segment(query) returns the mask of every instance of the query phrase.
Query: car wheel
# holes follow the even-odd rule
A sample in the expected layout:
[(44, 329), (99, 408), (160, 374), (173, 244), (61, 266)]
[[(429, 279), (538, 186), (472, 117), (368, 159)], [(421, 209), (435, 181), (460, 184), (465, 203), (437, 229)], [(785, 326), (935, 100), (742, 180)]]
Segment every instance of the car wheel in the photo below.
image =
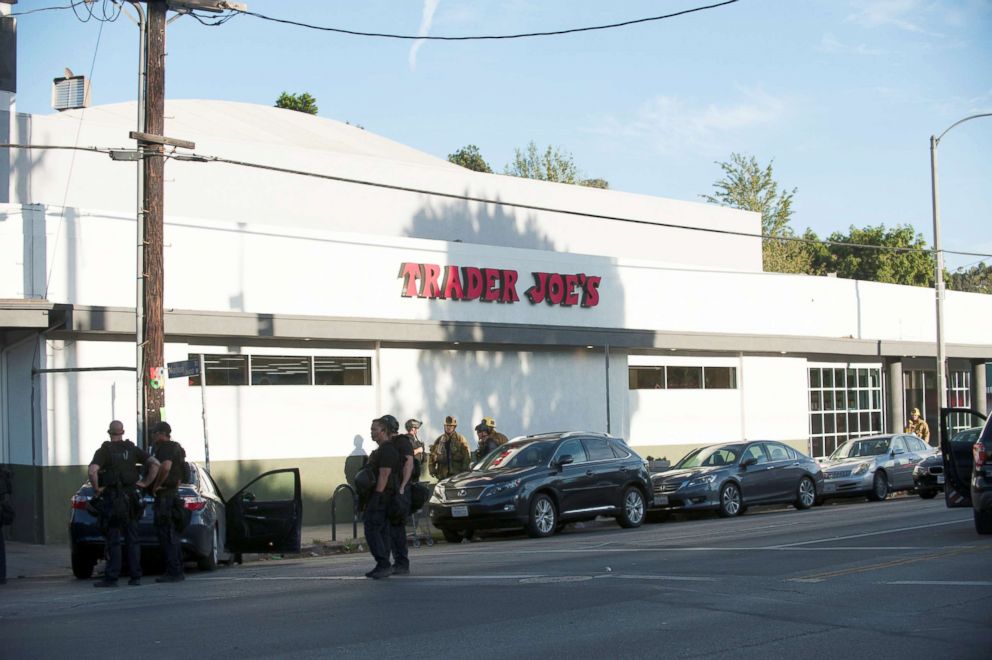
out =
[(795, 507), (800, 510), (810, 509), (814, 504), (816, 500), (815, 484), (809, 477), (802, 477), (798, 485), (797, 492), (797, 498), (795, 502)]
[(872, 501), (881, 501), (886, 499), (889, 493), (889, 489), (888, 485), (887, 476), (884, 471), (878, 470), (874, 476), (872, 489), (868, 495), (868, 499)]
[(918, 491), (918, 493), (920, 498), (929, 500), (935, 498), (937, 491), (933, 490), (922, 489)]
[(534, 497), (531, 503), (530, 510), (530, 514), (527, 526), (527, 534), (533, 538), (542, 538), (552, 535), (555, 531), (557, 524), (557, 514), (554, 503), (548, 495), (541, 493)]
[(460, 543), (464, 537), (461, 531), (446, 529), (442, 529), (442, 534), (445, 540), (449, 543)]
[(973, 510), (976, 533), (985, 535), (992, 534), (992, 512), (987, 511), (981, 512), (977, 510)]
[(643, 496), (640, 490), (635, 487), (630, 487), (624, 492), (620, 514), (617, 519), (620, 526), (624, 528), (634, 528), (638, 527), (643, 523), (645, 514), (645, 505)]
[(722, 517), (733, 517), (739, 515), (742, 510), (742, 502), (740, 489), (735, 483), (731, 482), (724, 485), (720, 490), (719, 515)]
[(96, 562), (95, 557), (82, 551), (75, 551), (71, 553), (71, 564), (73, 575), (79, 579), (88, 579), (92, 576)]
[(197, 559), (197, 568), (202, 571), (212, 571), (216, 569), (218, 562), (219, 544), (219, 530), (215, 525), (213, 532), (211, 546), (206, 556)]

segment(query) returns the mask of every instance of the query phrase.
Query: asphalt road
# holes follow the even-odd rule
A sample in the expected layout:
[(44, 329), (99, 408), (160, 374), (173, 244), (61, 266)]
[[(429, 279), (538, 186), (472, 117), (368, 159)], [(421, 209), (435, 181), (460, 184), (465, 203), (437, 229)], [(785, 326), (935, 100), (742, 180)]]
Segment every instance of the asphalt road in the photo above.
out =
[(0, 658), (104, 657), (121, 653), (139, 657), (190, 655), (215, 658), (293, 657), (298, 658), (590, 658), (872, 658), (964, 660), (992, 657), (992, 538), (975, 534), (969, 509), (946, 510), (942, 501), (906, 497), (879, 503), (849, 503), (809, 509), (753, 509), (741, 518), (693, 517), (625, 531), (609, 522), (596, 522), (542, 541), (505, 533), (469, 544), (411, 548), (412, 576), (373, 581), (362, 577), (372, 562), (367, 554), (260, 563), (190, 575), (182, 585), (156, 585), (147, 577), (145, 586), (98, 590), (72, 578), (19, 580), (0, 591)]

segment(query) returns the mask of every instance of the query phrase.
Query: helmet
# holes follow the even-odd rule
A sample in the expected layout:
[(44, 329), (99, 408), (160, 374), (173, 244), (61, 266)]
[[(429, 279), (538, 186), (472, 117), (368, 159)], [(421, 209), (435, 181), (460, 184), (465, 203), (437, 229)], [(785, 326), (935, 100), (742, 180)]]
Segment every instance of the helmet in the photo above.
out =
[(450, 415), (445, 417), (444, 425), (457, 426), (458, 424), (457, 417)]
[(913, 414), (917, 415), (919, 415), (921, 414), (919, 408), (915, 408), (915, 407), (911, 410), (910, 414), (913, 415)]
[(482, 420), (480, 425), (484, 425), (490, 429), (494, 429), (496, 425), (495, 419), (492, 417), (484, 417)]
[(399, 423), (397, 419), (393, 416), (387, 414), (380, 417), (377, 421), (383, 425), (385, 429), (394, 434), (398, 432), (399, 428)]
[(154, 425), (151, 430), (151, 433), (163, 433), (171, 436), (171, 427), (166, 421), (161, 421)]
[(492, 428), (485, 424), (485, 422), (481, 422), (473, 429), (477, 432), (489, 432)]
[(414, 418), (410, 418), (405, 423), (405, 429), (408, 431), (414, 429), (418, 429), (422, 426), (423, 422), (420, 420)]

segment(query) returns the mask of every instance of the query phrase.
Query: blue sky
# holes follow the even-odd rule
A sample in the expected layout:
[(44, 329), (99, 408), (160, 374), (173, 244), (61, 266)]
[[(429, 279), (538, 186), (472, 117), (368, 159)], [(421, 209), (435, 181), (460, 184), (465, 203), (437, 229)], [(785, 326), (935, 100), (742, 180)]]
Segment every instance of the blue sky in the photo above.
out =
[[(568, 149), (586, 176), (608, 179), (613, 189), (697, 201), (721, 175), (716, 163), (738, 151), (773, 164), (782, 186), (797, 188), (793, 226), (798, 233), (809, 226), (821, 236), (853, 226), (911, 224), (931, 241), (929, 138), (967, 115), (992, 111), (992, 0), (740, 0), (735, 4), (676, 18), (612, 30), (523, 40), (456, 42), (411, 42), (340, 35), (302, 29), (240, 16), (219, 27), (206, 27), (185, 16), (167, 28), (167, 98), (221, 99), (271, 105), (282, 91), (308, 92), (317, 98), (321, 116), (348, 122), (441, 157), (473, 142), (497, 172), (530, 140)], [(591, 0), (249, 0), (248, 10), (275, 17), (362, 31), (442, 35), (504, 34), (596, 25), (670, 13), (715, 2), (679, 0), (606, 2)], [(112, 23), (81, 22), (70, 10), (29, 14), (18, 19), (18, 112), (50, 113), (51, 80), (67, 68), (92, 77), (92, 104), (130, 101), (136, 97), (137, 29), (124, 16)], [(938, 152), (944, 249), (992, 253), (992, 117), (961, 124), (945, 137)], [(64, 4), (67, 0), (20, 0), (14, 12)], [(977, 257), (947, 257), (950, 267), (974, 264)]]

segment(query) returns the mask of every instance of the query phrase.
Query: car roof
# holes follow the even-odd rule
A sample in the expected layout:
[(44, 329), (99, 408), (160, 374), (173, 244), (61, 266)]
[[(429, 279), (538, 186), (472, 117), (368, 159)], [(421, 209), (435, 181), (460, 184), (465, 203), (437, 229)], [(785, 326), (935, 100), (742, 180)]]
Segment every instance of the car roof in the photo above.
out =
[(557, 431), (553, 432), (547, 432), (514, 438), (511, 442), (554, 441), (574, 437), (598, 437), (617, 440), (623, 442), (623, 439), (606, 433), (591, 431)]

